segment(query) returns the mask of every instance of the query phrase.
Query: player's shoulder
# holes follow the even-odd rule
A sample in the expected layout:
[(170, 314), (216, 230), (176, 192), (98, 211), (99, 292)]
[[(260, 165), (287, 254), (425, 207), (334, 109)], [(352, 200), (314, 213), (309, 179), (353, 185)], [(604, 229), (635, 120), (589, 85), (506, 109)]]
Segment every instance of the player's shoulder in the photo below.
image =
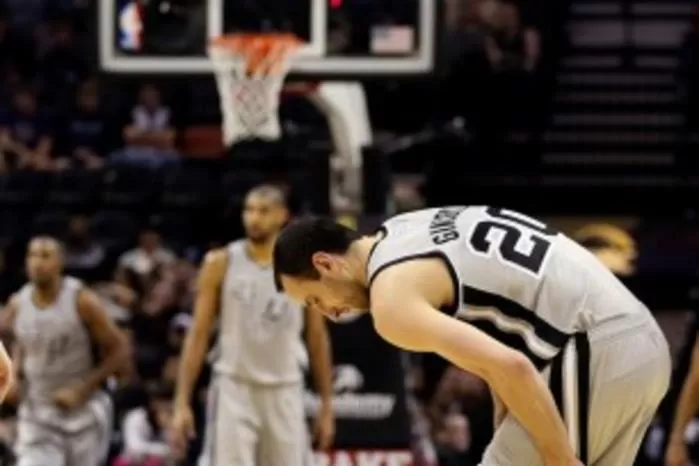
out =
[(210, 250), (206, 253), (202, 262), (202, 267), (217, 267), (223, 265), (225, 265), (228, 261), (230, 246), (226, 246), (224, 247), (215, 248)]
[(65, 289), (77, 291), (82, 291), (85, 287), (84, 282), (77, 278), (67, 275), (62, 278), (62, 285)]
[(372, 312), (379, 310), (412, 305), (412, 301), (419, 300), (427, 302), (436, 308), (446, 307), (451, 304), (458, 293), (454, 288), (454, 280), (449, 269), (440, 257), (427, 255), (423, 257), (415, 257), (407, 260), (394, 263), (379, 270), (373, 275), (369, 290), (371, 299)]
[(11, 295), (8, 299), (5, 305), (5, 313), (4, 311), (6, 317), (10, 315), (13, 317), (18, 311), (21, 306), (22, 301), (23, 297), (23, 292), (26, 286)]
[(200, 268), (200, 281), (207, 282), (214, 284), (221, 281), (225, 275), (230, 259), (230, 245), (228, 246), (222, 247), (209, 250), (205, 255)]

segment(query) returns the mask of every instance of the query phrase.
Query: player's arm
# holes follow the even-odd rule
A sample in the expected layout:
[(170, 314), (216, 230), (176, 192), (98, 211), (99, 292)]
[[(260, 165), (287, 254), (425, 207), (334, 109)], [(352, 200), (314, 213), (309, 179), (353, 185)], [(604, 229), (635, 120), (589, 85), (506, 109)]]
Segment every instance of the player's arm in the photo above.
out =
[(412, 351), (437, 353), (457, 366), (484, 379), (502, 400), (509, 410), (524, 427), (532, 438), (547, 466), (579, 464), (572, 449), (563, 423), (547, 385), (531, 362), (522, 354), (504, 345), (474, 327), (444, 314), (436, 309), (453, 300), (451, 279), (443, 264), (434, 259), (407, 262), (387, 268), (376, 277), (371, 292), (372, 312), (376, 329), (382, 336), (395, 345)]
[[(17, 402), (17, 385), (20, 379), (21, 361), (21, 350), (19, 342), (14, 340), (11, 345), (12, 358), (8, 355), (4, 344), (0, 343), (0, 403), (7, 398), (12, 398), (11, 402)], [(0, 331), (5, 337), (13, 338), (15, 321), (19, 307), (17, 295), (12, 295), (10, 298), (3, 311), (3, 316), (0, 322)]]
[(326, 324), (325, 319), (321, 313), (305, 308), (306, 333), (305, 331), (306, 342), (310, 357), (310, 362), (316, 389), (321, 398), (323, 408), (331, 409), (332, 397), (332, 365), (331, 346)]
[(315, 435), (318, 449), (324, 450), (330, 447), (334, 439), (335, 429), (332, 401), (332, 361), (330, 341), (326, 325), (326, 320), (321, 313), (305, 308), (306, 340), (310, 356), (310, 362), (316, 388), (321, 400), (321, 407), (315, 422)]
[(208, 252), (200, 271), (197, 284), (197, 293), (194, 308), (193, 323), (185, 339), (178, 373), (175, 400), (175, 406), (189, 406), (191, 396), (199, 376), (209, 343), (210, 334), (217, 316), (221, 286), (227, 265), (227, 253), (225, 249), (221, 249)]
[(99, 363), (95, 368), (82, 382), (82, 395), (87, 396), (101, 387), (106, 380), (127, 364), (130, 355), (125, 337), (106, 312), (99, 297), (92, 290), (82, 289), (77, 296), (78, 311), (82, 320), (89, 332), (91, 339), (98, 347), (100, 351), (101, 359)]
[(676, 409), (671, 433), (669, 437), (669, 444), (673, 443), (684, 444), (684, 436), (687, 426), (699, 410), (699, 339), (694, 345), (689, 372), (683, 385)]

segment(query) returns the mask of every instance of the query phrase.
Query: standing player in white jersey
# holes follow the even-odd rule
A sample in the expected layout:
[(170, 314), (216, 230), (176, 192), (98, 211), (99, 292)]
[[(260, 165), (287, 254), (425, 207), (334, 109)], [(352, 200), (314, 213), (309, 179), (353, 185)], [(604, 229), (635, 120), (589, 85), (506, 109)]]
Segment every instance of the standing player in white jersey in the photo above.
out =
[[(208, 253), (200, 273), (193, 325), (185, 341), (177, 386), (173, 432), (177, 448), (181, 450), (193, 428), (193, 417), (189, 402), (209, 344), (210, 336), (218, 317), (217, 359), (213, 367), (215, 375), (210, 388), (209, 413), (204, 450), (199, 463), (203, 466), (308, 466), (310, 458), (310, 446), (307, 441), (303, 396), (303, 380), (301, 361), (305, 354), (301, 338), (305, 314), (286, 297), (276, 291), (272, 266), (272, 249), (276, 236), (288, 217), (284, 194), (275, 186), (261, 186), (250, 191), (246, 197), (242, 216), (247, 238)], [(334, 422), (331, 405), (331, 383), (332, 369), (329, 343), (324, 320), (320, 314), (306, 312), (305, 328), (311, 363), (323, 406), (316, 422), (318, 447), (326, 449), (334, 436)]]
[[(26, 267), (30, 282), (12, 297), (6, 310), (15, 342), (14, 360), (19, 373), (16, 387), (19, 400), (17, 441), (15, 447), (18, 466), (96, 466), (105, 460), (109, 444), (112, 422), (112, 408), (110, 398), (101, 388), (108, 378), (126, 362), (127, 350), (123, 336), (109, 318), (96, 295), (82, 286), (78, 280), (62, 275), (62, 248), (54, 238), (38, 237), (30, 241), (26, 261)], [(100, 357), (99, 362), (92, 356), (95, 345)]]
[(649, 311), (588, 251), (543, 223), (512, 211), (489, 207), (448, 207), (413, 212), (389, 219), (375, 236), (364, 237), (327, 219), (307, 219), (288, 226), (277, 239), (274, 254), (275, 275), (280, 286), (295, 299), (334, 319), (353, 309), (370, 309), (377, 331), (390, 342), (407, 350), (435, 352), (458, 366), (483, 378), (501, 400), (507, 411), (483, 457), (482, 466), (631, 466), (644, 433), (668, 387), (671, 365), (667, 342)]

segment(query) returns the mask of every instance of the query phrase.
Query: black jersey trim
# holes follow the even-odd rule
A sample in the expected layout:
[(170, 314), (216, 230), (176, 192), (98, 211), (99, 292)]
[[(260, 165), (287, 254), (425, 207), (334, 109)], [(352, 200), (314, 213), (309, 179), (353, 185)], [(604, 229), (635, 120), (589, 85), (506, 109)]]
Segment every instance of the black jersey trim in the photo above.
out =
[(539, 317), (532, 311), (518, 303), (505, 297), (465, 285), (462, 285), (462, 302), (467, 306), (490, 307), (498, 309), (502, 314), (512, 319), (523, 321), (531, 325), (536, 336), (543, 341), (559, 349), (563, 347), (568, 340), (570, 336), (554, 327)]
[(499, 328), (491, 321), (483, 319), (475, 320), (462, 320), (467, 324), (478, 329), (503, 344), (521, 353), (530, 360), (535, 367), (540, 371), (544, 369), (549, 364), (550, 360), (543, 358), (532, 351), (526, 343), (523, 337), (517, 334), (504, 331)]
[(387, 237), (388, 233), (388, 229), (382, 225), (373, 233), (373, 237), (374, 236), (381, 234), (381, 237), (377, 239), (370, 249), (367, 261), (367, 267), (368, 267), (375, 251), (381, 242)]
[(451, 280), (453, 289), (453, 302), (440, 308), (441, 311), (450, 315), (454, 315), (459, 308), (462, 301), (460, 294), (459, 278), (453, 265), (449, 260), (445, 253), (438, 251), (431, 251), (424, 253), (408, 255), (387, 262), (378, 267), (369, 278), (368, 285), (370, 291), (374, 280), (381, 272), (393, 266), (409, 261), (434, 258), (439, 259), (445, 264)]

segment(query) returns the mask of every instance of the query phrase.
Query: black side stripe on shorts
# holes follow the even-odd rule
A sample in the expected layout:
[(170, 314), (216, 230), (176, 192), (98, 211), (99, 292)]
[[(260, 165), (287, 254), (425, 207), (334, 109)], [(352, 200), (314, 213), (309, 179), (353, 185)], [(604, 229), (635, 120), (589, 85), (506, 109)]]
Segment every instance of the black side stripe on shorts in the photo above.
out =
[[(578, 457), (583, 464), (588, 464), (589, 454), (588, 448), (589, 431), (590, 371), (590, 350), (589, 341), (585, 333), (577, 333), (572, 338), (571, 344), (566, 345), (565, 349), (558, 354), (551, 363), (549, 385), (552, 395), (570, 433), (575, 434), (578, 450)], [(566, 357), (575, 358), (576, 366), (572, 368), (566, 365)], [(572, 381), (566, 380), (572, 376), (575, 380), (575, 387), (572, 393), (566, 389)], [(572, 423), (577, 413), (576, 423)], [(569, 409), (577, 412), (568, 412)]]
[(578, 354), (578, 374), (579, 396), (578, 400), (580, 417), (579, 441), (580, 445), (580, 459), (583, 464), (588, 464), (589, 431), (590, 401), (590, 369), (591, 361), (589, 340), (586, 333), (579, 333), (575, 335), (576, 346)]

